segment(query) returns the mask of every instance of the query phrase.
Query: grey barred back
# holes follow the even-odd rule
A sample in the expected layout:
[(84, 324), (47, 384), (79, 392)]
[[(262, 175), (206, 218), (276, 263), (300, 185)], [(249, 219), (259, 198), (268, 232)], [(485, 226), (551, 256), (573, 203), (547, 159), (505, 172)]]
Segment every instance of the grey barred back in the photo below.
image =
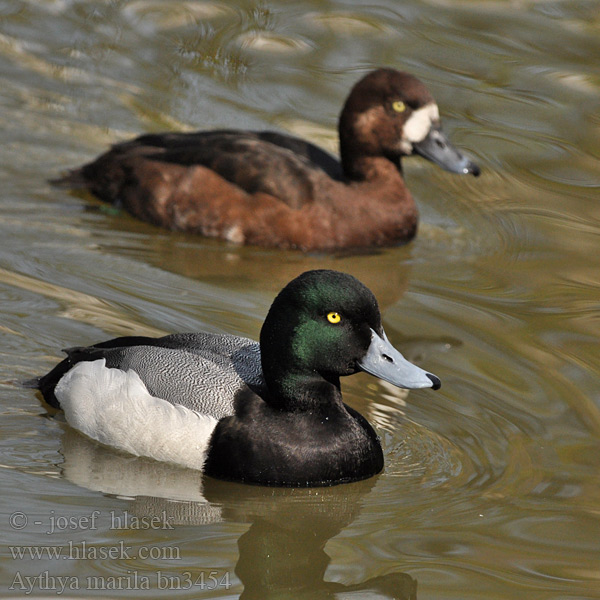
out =
[(259, 392), (265, 388), (260, 359), (260, 348), (258, 343), (250, 339), (226, 334), (186, 333), (167, 336), (156, 341), (156, 345), (145, 345), (108, 349), (102, 352), (108, 366), (126, 371), (131, 368), (138, 374), (152, 395), (174, 404), (178, 404), (201, 413), (210, 415), (218, 419), (233, 414), (233, 403), (236, 393), (245, 387)]

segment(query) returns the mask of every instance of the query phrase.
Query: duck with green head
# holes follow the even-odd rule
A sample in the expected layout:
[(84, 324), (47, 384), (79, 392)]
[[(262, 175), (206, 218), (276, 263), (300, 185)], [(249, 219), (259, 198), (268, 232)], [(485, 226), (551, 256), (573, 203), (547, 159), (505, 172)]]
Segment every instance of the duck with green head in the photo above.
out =
[(343, 402), (339, 378), (362, 370), (402, 388), (440, 388), (440, 379), (407, 361), (389, 342), (383, 329), (377, 301), (369, 289), (352, 276), (331, 270), (307, 271), (288, 284), (275, 299), (262, 326), (259, 343), (238, 336), (201, 333), (175, 334), (161, 338), (127, 337), (67, 351), (68, 356), (49, 373), (29, 383), (41, 390), (47, 403), (63, 409), (70, 425), (99, 442), (130, 453), (199, 469), (212, 477), (261, 485), (306, 487), (333, 485), (367, 478), (383, 470), (383, 454), (378, 435), (364, 417)]

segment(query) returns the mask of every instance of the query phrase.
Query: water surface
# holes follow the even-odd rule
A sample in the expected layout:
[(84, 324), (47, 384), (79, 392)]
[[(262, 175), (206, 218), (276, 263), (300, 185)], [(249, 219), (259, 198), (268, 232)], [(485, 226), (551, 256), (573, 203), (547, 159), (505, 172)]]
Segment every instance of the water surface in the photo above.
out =
[[(600, 23), (597, 1), (383, 1), (369, 7), (347, 2), (210, 2), (7, 0), (0, 4), (1, 130), (0, 293), (2, 297), (0, 389), (1, 593), (7, 597), (55, 597), (60, 590), (66, 597), (307, 598), (600, 598), (600, 411), (599, 380)], [(345, 398), (377, 427), (385, 447), (386, 471), (369, 481), (323, 490), (270, 490), (202, 480), (197, 473), (116, 454), (84, 439), (43, 407), (37, 395), (13, 382), (45, 372), (60, 356), (60, 349), (120, 335), (204, 330), (256, 336), (275, 292), (301, 271), (322, 266), (347, 271), (366, 281), (380, 300), (389, 337), (410, 358), (442, 378), (442, 390), (403, 393), (363, 374), (344, 381)], [(94, 199), (51, 188), (45, 180), (100, 153), (107, 145), (142, 132), (235, 126), (290, 131), (336, 152), (336, 119), (349, 87), (369, 69), (383, 65), (409, 70), (427, 83), (439, 102), (446, 131), (484, 169), (480, 179), (455, 177), (417, 158), (405, 161), (405, 175), (422, 212), (419, 236), (411, 245), (353, 256), (323, 256), (247, 248), (163, 231), (108, 209)], [(14, 555), (27, 545), (40, 555)]]

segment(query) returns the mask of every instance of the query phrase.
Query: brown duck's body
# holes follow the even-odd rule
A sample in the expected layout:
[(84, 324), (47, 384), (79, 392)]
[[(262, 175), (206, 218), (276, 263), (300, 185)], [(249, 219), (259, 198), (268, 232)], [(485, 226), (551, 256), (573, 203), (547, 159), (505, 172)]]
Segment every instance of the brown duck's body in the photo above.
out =
[[(225, 239), (234, 243), (307, 250), (324, 250), (391, 245), (410, 240), (416, 233), (418, 214), (415, 203), (402, 177), (400, 158), (415, 152), (417, 143), (439, 129), (435, 116), (437, 108), (425, 86), (413, 77), (390, 69), (380, 69), (363, 78), (353, 89), (341, 114), (339, 125), (342, 162), (304, 140), (280, 133), (225, 130), (190, 133), (150, 134), (116, 145), (96, 160), (70, 173), (58, 182), (64, 185), (84, 187), (103, 200), (123, 207), (136, 217), (163, 227)], [(449, 165), (428, 156), (446, 168), (478, 174), (478, 168), (450, 147), (456, 153), (458, 165)]]

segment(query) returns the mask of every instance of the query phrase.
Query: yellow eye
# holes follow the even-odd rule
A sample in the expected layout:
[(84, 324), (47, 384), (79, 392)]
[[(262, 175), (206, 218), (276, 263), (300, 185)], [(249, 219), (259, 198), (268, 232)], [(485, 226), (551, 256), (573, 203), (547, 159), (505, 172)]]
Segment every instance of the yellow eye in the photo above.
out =
[(406, 108), (406, 105), (401, 101), (396, 101), (392, 103), (392, 107), (394, 111), (399, 112), (404, 112)]
[(339, 323), (341, 320), (341, 316), (339, 313), (335, 312), (329, 312), (327, 315), (327, 319), (330, 323), (335, 324)]

